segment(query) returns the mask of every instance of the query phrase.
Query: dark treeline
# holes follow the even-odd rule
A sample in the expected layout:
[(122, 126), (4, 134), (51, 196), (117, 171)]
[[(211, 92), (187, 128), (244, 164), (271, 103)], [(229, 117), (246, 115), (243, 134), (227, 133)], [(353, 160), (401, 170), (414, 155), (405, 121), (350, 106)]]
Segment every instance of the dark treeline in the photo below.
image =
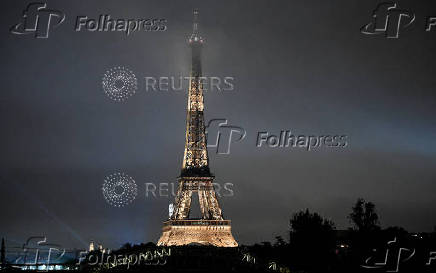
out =
[[(261, 272), (312, 272), (316, 273), (339, 272), (370, 272), (411, 272), (415, 273), (436, 272), (436, 227), (433, 233), (423, 233), (413, 234), (400, 227), (381, 228), (379, 216), (373, 203), (360, 198), (350, 209), (348, 217), (351, 226), (346, 230), (337, 230), (333, 222), (308, 209), (294, 213), (291, 217), (289, 223), (289, 238), (276, 237), (274, 242), (265, 242), (248, 246), (243, 245), (236, 248), (221, 248), (202, 246), (193, 246), (171, 247), (172, 252), (165, 265), (147, 267), (148, 272)], [(114, 253), (137, 253), (153, 247), (153, 243), (134, 246), (127, 244)], [(124, 267), (117, 267), (106, 271), (119, 271)], [(129, 269), (135, 271), (141, 271), (141, 266)]]
[[(337, 230), (333, 222), (317, 213), (307, 209), (292, 214), (289, 223), (289, 237), (285, 239), (280, 236), (276, 237), (274, 242), (264, 242), (248, 246), (244, 245), (234, 248), (221, 248), (210, 246), (193, 245), (174, 247), (158, 247), (153, 243), (134, 245), (127, 243), (120, 248), (109, 253), (98, 250), (89, 252), (79, 268), (75, 267), (81, 272), (271, 272), (326, 273), (330, 272), (347, 273), (410, 272), (417, 273), (436, 272), (436, 227), (432, 233), (411, 233), (400, 227), (381, 228), (379, 216), (373, 203), (360, 199), (351, 207), (348, 217), (351, 226), (346, 230)], [(0, 253), (2, 271), (21, 271), (7, 264), (5, 260), (5, 245), (3, 240)], [(73, 267), (78, 262), (74, 259), (68, 263)]]
[(436, 272), (436, 226), (432, 233), (410, 233), (400, 227), (390, 227), (382, 229), (380, 225), (379, 216), (376, 211), (375, 205), (360, 198), (352, 208), (348, 217), (351, 225), (348, 230), (336, 230), (335, 225), (332, 221), (324, 218), (315, 212), (311, 212), (307, 209), (293, 214), (290, 220), (289, 240), (287, 241), (278, 235), (274, 244), (266, 242), (249, 247), (255, 255), (275, 260), (284, 267), (284, 271), (296, 272), (411, 272), (415, 273), (428, 272)]

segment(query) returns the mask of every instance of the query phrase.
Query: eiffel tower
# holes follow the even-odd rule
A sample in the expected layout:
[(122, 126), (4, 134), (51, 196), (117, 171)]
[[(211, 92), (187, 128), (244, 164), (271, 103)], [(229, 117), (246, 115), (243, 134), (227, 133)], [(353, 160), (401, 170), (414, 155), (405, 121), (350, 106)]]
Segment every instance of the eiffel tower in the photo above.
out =
[[(238, 245), (231, 232), (231, 220), (223, 220), (222, 211), (218, 202), (213, 184), (214, 176), (210, 173), (205, 130), (203, 87), (201, 80), (202, 75), (201, 62), (201, 51), (204, 41), (198, 33), (198, 11), (194, 10), (193, 32), (188, 41), (192, 51), (192, 60), (188, 99), (186, 129), (186, 138), (182, 169), (181, 174), (178, 179), (178, 189), (173, 211), (168, 220), (164, 222), (163, 232), (157, 244), (158, 246), (186, 245), (190, 244), (211, 245), (221, 247), (235, 247)], [(194, 192), (198, 193), (201, 215), (201, 219), (196, 219), (190, 218), (191, 204), (192, 196)]]

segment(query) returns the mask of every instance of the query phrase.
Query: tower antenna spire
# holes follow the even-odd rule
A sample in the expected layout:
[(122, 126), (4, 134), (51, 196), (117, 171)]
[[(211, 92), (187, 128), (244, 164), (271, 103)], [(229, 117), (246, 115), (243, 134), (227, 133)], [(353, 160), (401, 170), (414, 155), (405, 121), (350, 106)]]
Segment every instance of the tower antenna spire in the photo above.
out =
[(194, 35), (198, 34), (198, 19), (199, 13), (198, 9), (194, 9), (193, 12), (193, 33)]
[(199, 13), (198, 9), (194, 9), (193, 12), (193, 31), (189, 39), (189, 43), (192, 44), (200, 44), (204, 42), (198, 31), (199, 23), (198, 19)]

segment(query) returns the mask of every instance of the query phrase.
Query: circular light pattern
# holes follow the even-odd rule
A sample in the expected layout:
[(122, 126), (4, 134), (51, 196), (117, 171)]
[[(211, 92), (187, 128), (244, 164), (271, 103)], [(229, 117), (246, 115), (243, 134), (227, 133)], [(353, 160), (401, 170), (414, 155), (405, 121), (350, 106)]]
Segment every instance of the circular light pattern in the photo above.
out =
[(137, 79), (134, 73), (130, 70), (124, 67), (115, 67), (105, 72), (102, 82), (103, 89), (106, 95), (113, 100), (120, 102), (127, 99), (135, 93), (138, 87)]
[(104, 197), (109, 204), (116, 207), (122, 207), (133, 202), (137, 195), (137, 186), (133, 178), (123, 173), (116, 173), (110, 175), (105, 178), (102, 188), (103, 193)]

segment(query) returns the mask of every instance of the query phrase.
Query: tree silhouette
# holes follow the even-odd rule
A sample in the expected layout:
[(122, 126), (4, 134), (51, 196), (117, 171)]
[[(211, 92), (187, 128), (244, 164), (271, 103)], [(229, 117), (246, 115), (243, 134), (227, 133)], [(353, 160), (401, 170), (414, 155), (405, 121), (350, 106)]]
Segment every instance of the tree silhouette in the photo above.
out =
[(0, 253), (1, 251), (0, 258), (0, 263), (2, 268), (4, 268), (6, 262), (5, 259), (5, 243), (4, 238), (2, 238), (1, 247)]
[(379, 219), (378, 215), (375, 210), (375, 205), (371, 202), (366, 202), (363, 198), (359, 198), (356, 203), (352, 209), (352, 213), (350, 213), (349, 218), (354, 227), (355, 230), (360, 231), (367, 232), (376, 231), (380, 229), (379, 223)]
[(125, 243), (125, 245), (124, 243), (120, 249), (121, 250), (128, 250), (132, 249), (132, 244), (130, 243)]
[(332, 221), (325, 219), (316, 213), (311, 213), (307, 208), (305, 211), (301, 211), (293, 215), (292, 219), (290, 221), (291, 228), (290, 235), (290, 246), (294, 265), (300, 268), (309, 269), (316, 271), (322, 271), (330, 267), (332, 260), (333, 260), (336, 243), (334, 224)]
[(381, 229), (379, 225), (379, 218), (377, 212), (376, 214), (375, 205), (371, 202), (367, 202), (362, 198), (358, 198), (355, 204), (352, 208), (352, 212), (348, 216), (350, 222), (353, 226), (351, 236), (351, 254), (349, 262), (355, 266), (352, 270), (357, 270), (364, 261), (364, 259), (373, 254), (373, 250), (384, 246), (384, 242), (382, 236)]
[(282, 237), (283, 236), (275, 236), (276, 242), (274, 244), (275, 248), (276, 247), (286, 246), (286, 242), (285, 241)]

